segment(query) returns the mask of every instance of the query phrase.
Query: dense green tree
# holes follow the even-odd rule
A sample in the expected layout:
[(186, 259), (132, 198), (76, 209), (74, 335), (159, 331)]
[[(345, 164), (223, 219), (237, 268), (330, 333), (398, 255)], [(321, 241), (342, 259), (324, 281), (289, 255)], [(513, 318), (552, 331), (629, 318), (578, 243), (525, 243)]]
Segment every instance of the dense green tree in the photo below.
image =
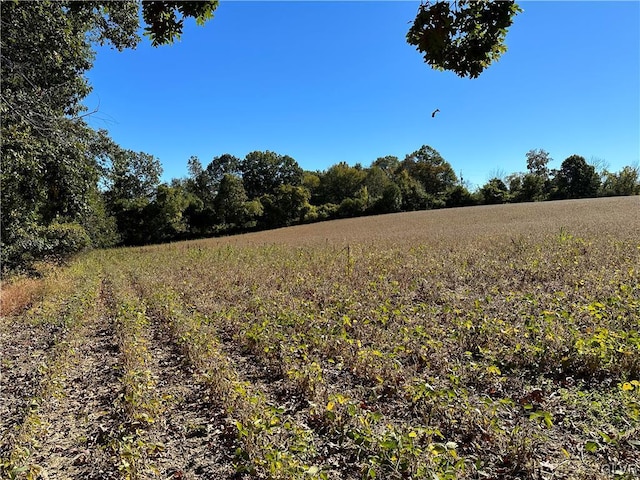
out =
[(131, 245), (149, 243), (152, 237), (149, 232), (154, 228), (146, 208), (153, 202), (159, 184), (162, 171), (159, 160), (149, 154), (123, 149), (111, 142), (105, 164), (105, 179), (104, 184), (106, 189), (104, 196), (108, 213), (115, 218), (120, 236), (123, 243)]
[[(200, 160), (197, 156), (191, 156), (187, 162), (187, 168), (188, 176), (183, 186), (190, 192), (202, 200), (203, 198), (211, 196), (209, 180), (206, 175), (202, 164)], [(213, 199), (209, 202), (212, 203)]]
[(207, 186), (211, 192), (216, 193), (219, 186), (225, 174), (240, 176), (242, 160), (230, 154), (226, 153), (216, 157), (215, 156), (207, 166), (204, 173), (205, 173), (207, 181)]
[(549, 164), (552, 160), (548, 152), (542, 149), (534, 149), (526, 152), (527, 168), (529, 173), (525, 174), (522, 179), (522, 187), (516, 200), (519, 201), (542, 201), (548, 198), (550, 190), (550, 173)]
[(406, 156), (401, 163), (399, 168), (406, 170), (412, 177), (419, 181), (422, 186), (424, 191), (435, 201), (444, 201), (449, 190), (456, 186), (458, 180), (453, 169), (449, 163), (445, 161), (442, 157), (436, 150), (429, 146), (422, 146), (420, 149)]
[(549, 188), (550, 180), (540, 175), (532, 173), (515, 173), (507, 177), (508, 188), (511, 201), (520, 202), (543, 201), (547, 199)]
[(192, 196), (185, 211), (185, 217), (188, 221), (190, 232), (196, 236), (201, 236), (209, 234), (213, 231), (214, 224), (217, 220), (215, 210), (215, 199), (219, 185), (219, 180), (212, 175), (209, 169), (205, 170), (202, 165), (198, 157), (192, 156), (188, 161), (188, 178), (186, 179), (184, 187)]
[(394, 156), (387, 156), (383, 157), (379, 157), (371, 164), (371, 168), (379, 168), (387, 174), (387, 176), (392, 177), (400, 165), (400, 162), (398, 158)]
[(83, 219), (82, 225), (91, 240), (91, 245), (96, 248), (106, 248), (115, 246), (121, 242), (121, 238), (118, 231), (116, 218), (107, 210), (104, 193), (92, 188), (88, 201), (88, 205), (87, 212)]
[(322, 174), (320, 178), (320, 184), (318, 188), (318, 201), (320, 204), (329, 203), (338, 205), (344, 200), (348, 198), (354, 198), (359, 190), (363, 187), (367, 173), (359, 166), (351, 166), (344, 162), (340, 162), (333, 165)]
[(238, 176), (240, 172), (240, 159), (227, 153), (213, 158), (209, 164), (204, 169), (198, 157), (193, 156), (188, 161), (188, 168), (189, 176), (186, 183), (187, 190), (194, 195), (200, 202), (191, 200), (185, 214), (189, 219), (189, 223), (194, 234), (200, 236), (213, 233), (214, 229), (214, 224), (217, 220), (217, 215), (215, 209), (215, 202), (223, 177), (228, 174)]
[(626, 166), (617, 173), (605, 172), (604, 176), (604, 180), (601, 187), (602, 195), (607, 196), (615, 196), (636, 195), (640, 195), (640, 167), (636, 166)]
[(353, 217), (363, 215), (371, 206), (371, 202), (368, 190), (366, 186), (362, 186), (353, 196), (343, 199), (338, 208), (338, 215), (342, 217)]
[(242, 174), (242, 178), (245, 190), (250, 199), (257, 198), (266, 194), (273, 194), (280, 185), (290, 185), (297, 186), (301, 185), (303, 175), (303, 171), (292, 157), (268, 151), (263, 152), (259, 151), (255, 151), (248, 154), (241, 163), (240, 168)]
[(522, 183), (521, 196), (520, 201), (543, 201), (547, 199), (549, 190), (549, 178), (539, 175), (531, 173), (523, 175)]
[(479, 192), (482, 198), (483, 204), (499, 204), (509, 202), (509, 191), (504, 181), (499, 178), (491, 178), (485, 185), (480, 188)]
[(446, 200), (446, 207), (455, 207), (470, 206), (475, 204), (475, 200), (472, 194), (468, 190), (465, 186), (461, 185), (457, 185), (449, 190)]
[[(190, 169), (189, 177), (185, 179), (172, 179), (170, 186), (171, 187), (179, 190), (184, 198), (186, 205), (182, 212), (183, 221), (186, 227), (186, 231), (179, 234), (180, 238), (200, 238), (210, 235), (214, 232), (217, 219), (215, 215), (213, 200), (210, 207), (205, 208), (203, 201), (194, 192), (194, 183), (193, 183)], [(189, 164), (196, 163), (191, 161), (195, 159), (199, 165), (198, 157), (191, 157)]]
[[(86, 70), (91, 64), (91, 51), (81, 39), (87, 21), (64, 15), (60, 7), (50, 2), (35, 2), (20, 4), (13, 2), (0, 2), (0, 20), (2, 33), (0, 37), (2, 92), (0, 99), (0, 162), (2, 215), (0, 219), (2, 232), (3, 268), (18, 266), (20, 259), (32, 256), (20, 248), (12, 249), (10, 244), (17, 243), (29, 248), (21, 239), (26, 232), (31, 236), (39, 237), (32, 242), (34, 258), (46, 249), (39, 248), (35, 244), (48, 241), (47, 226), (52, 223), (79, 222), (87, 212), (90, 199), (94, 199), (98, 174), (90, 146), (94, 139), (91, 131), (78, 116), (83, 108), (76, 99), (87, 94), (90, 88), (76, 72)], [(13, 258), (6, 257), (5, 252), (24, 252)]]
[(520, 172), (511, 174), (506, 177), (506, 183), (509, 193), (511, 200), (515, 202), (519, 202), (526, 201), (521, 197), (523, 196), (522, 192), (523, 180), (524, 174)]
[(578, 198), (587, 198), (596, 196), (600, 185), (600, 179), (593, 166), (588, 164), (583, 156), (573, 155), (563, 161), (559, 170), (554, 178), (554, 182), (556, 187), (555, 198), (563, 199)]
[(393, 182), (392, 178), (381, 168), (377, 166), (373, 166), (366, 170), (366, 175), (363, 184), (367, 188), (371, 201), (374, 202), (383, 196), (385, 191)]
[(159, 160), (153, 156), (145, 153), (122, 149), (115, 144), (111, 157), (111, 163), (107, 168), (105, 182), (107, 189), (106, 196), (109, 202), (113, 203), (119, 200), (143, 198), (149, 200), (153, 198), (160, 181), (162, 168)]
[(507, 29), (511, 26), (513, 19), (521, 10), (514, 1), (460, 0), (455, 2), (441, 1), (421, 3), (416, 17), (407, 35), (407, 42), (417, 48), (423, 55), (426, 63), (438, 70), (450, 70), (462, 77), (477, 78), (485, 68), (498, 59), (506, 50), (505, 40)]
[(68, 239), (71, 232), (78, 232), (78, 226), (89, 234), (92, 245), (105, 245), (113, 241), (112, 221), (106, 213), (98, 189), (100, 178), (100, 153), (96, 153), (97, 135), (82, 121), (87, 109), (81, 103), (91, 89), (83, 73), (91, 68), (94, 54), (92, 43), (110, 44), (119, 50), (134, 47), (138, 41), (139, 13), (141, 8), (147, 18), (155, 20), (146, 30), (155, 43), (167, 43), (180, 34), (184, 16), (196, 16), (201, 23), (210, 17), (217, 2), (160, 2), (156, 4), (135, 2), (7, 1), (0, 3), (0, 36), (2, 92), (0, 98), (0, 171), (2, 187), (1, 200), (3, 213), (1, 217), (3, 269), (17, 267), (51, 250), (50, 246), (55, 244), (68, 253), (70, 246), (84, 243), (52, 238), (58, 233)]
[(399, 212), (402, 208), (402, 193), (399, 186), (392, 182), (384, 190), (381, 197), (377, 199), (373, 205), (372, 213), (381, 213), (379, 214)]
[(429, 204), (429, 198), (422, 185), (418, 180), (411, 176), (406, 169), (400, 169), (398, 174), (395, 175), (394, 181), (400, 191), (401, 207), (401, 211), (407, 211), (422, 210), (428, 208)]
[(311, 195), (311, 199), (316, 199), (320, 185), (320, 173), (318, 172), (304, 171), (302, 180), (301, 185), (309, 191)]
[(224, 174), (215, 200), (216, 210), (219, 218), (223, 224), (231, 228), (241, 227), (247, 220), (248, 215), (246, 203), (249, 199), (245, 190), (242, 179), (232, 174)]
[(153, 201), (148, 205), (144, 212), (148, 219), (149, 228), (147, 234), (148, 243), (154, 243), (165, 242), (182, 238), (186, 235), (188, 228), (184, 213), (189, 204), (188, 192), (178, 185), (170, 186), (166, 184), (162, 184), (157, 186)]
[(262, 224), (268, 228), (283, 226), (304, 222), (312, 208), (309, 202), (311, 194), (308, 189), (302, 186), (280, 185), (273, 194), (268, 194), (261, 197), (260, 201), (263, 206), (263, 215)]

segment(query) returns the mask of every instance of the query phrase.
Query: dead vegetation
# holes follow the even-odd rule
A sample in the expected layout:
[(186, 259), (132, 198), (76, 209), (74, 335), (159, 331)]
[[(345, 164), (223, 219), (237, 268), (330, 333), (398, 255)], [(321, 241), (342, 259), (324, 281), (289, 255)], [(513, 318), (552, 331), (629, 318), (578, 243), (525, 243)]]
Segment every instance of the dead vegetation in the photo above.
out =
[(50, 291), (29, 307), (2, 317), (2, 469), (9, 478), (404, 478), (633, 478), (640, 470), (640, 241), (640, 197), (467, 208), (353, 219), (233, 237), (142, 248), (92, 252), (55, 275), (73, 290)]

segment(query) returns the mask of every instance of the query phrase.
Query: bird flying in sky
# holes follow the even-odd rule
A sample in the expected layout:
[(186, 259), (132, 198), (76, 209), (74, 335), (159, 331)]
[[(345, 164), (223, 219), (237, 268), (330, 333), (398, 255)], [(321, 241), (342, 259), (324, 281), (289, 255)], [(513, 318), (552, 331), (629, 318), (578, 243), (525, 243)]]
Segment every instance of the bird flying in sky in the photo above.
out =
[(433, 117), (431, 118), (435, 118), (436, 114), (437, 113), (441, 111), (438, 109), (437, 109), (433, 111), (431, 116)]

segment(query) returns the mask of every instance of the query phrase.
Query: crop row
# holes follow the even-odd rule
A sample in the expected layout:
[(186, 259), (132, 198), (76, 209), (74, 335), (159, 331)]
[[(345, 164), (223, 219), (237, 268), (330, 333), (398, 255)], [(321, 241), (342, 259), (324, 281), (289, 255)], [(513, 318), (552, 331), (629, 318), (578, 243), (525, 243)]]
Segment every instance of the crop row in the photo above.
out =
[[(222, 436), (237, 471), (257, 478), (443, 478), (568, 476), (604, 478), (614, 469), (623, 475), (638, 468), (640, 421), (640, 271), (640, 251), (636, 241), (603, 236), (580, 238), (563, 231), (558, 234), (483, 243), (482, 238), (452, 246), (446, 243), (399, 245), (366, 244), (293, 248), (269, 245), (254, 247), (193, 247), (186, 244), (144, 249), (95, 252), (68, 271), (66, 293), (46, 301), (20, 320), (58, 324), (57, 341), (49, 352), (36, 397), (54, 397), (64, 390), (64, 371), (72, 368), (74, 347), (86, 337), (92, 318), (111, 318), (117, 346), (120, 393), (112, 416), (118, 423), (108, 436), (107, 448), (115, 455), (122, 478), (135, 479), (158, 474), (164, 447), (157, 434), (172, 400), (164, 397), (158, 355), (166, 358), (176, 346), (225, 416)], [(45, 432), (34, 427), (40, 417), (37, 408), (27, 413), (5, 462), (5, 472), (36, 474), (21, 448), (32, 451)], [(169, 332), (169, 340), (162, 339), (161, 331)]]
[[(149, 292), (169, 285), (180, 308), (202, 315), (215, 331), (264, 364), (277, 380), (282, 378), (309, 403), (304, 420), (338, 448), (339, 454), (358, 462), (365, 473), (402, 471), (390, 461), (377, 462), (384, 447), (408, 443), (386, 441), (391, 437), (421, 439), (420, 450), (426, 452), (431, 444), (459, 445), (453, 466), (462, 460), (468, 472), (488, 468), (514, 472), (536, 468), (529, 455), (536, 450), (544, 451), (542, 460), (568, 464), (580, 461), (596, 442), (598, 454), (625, 457), (638, 426), (636, 391), (632, 382), (638, 373), (638, 272), (632, 268), (638, 254), (627, 244), (610, 240), (607, 246), (617, 257), (607, 271), (595, 267), (602, 247), (564, 233), (535, 243), (522, 240), (507, 247), (507, 252), (489, 252), (486, 257), (464, 253), (428, 252), (422, 247), (383, 251), (371, 256), (365, 247), (352, 248), (349, 257), (342, 259), (340, 250), (302, 249), (287, 250), (272, 246), (248, 249), (187, 250), (183, 256), (160, 259), (154, 251), (145, 259), (170, 268), (152, 268)], [(610, 402), (599, 428), (579, 427), (579, 413), (592, 408), (575, 398), (599, 397), (592, 384), (609, 381)], [(410, 453), (407, 461), (393, 449), (389, 457), (404, 466), (403, 474), (417, 474), (422, 462), (431, 466), (436, 455)], [(527, 281), (524, 285), (506, 283), (501, 277), (516, 273)], [(373, 427), (365, 435), (357, 432), (363, 425)], [(557, 443), (557, 436), (572, 437), (565, 444)]]
[(43, 468), (38, 462), (38, 450), (52, 432), (47, 417), (58, 404), (65, 401), (67, 384), (67, 374), (78, 361), (78, 350), (83, 341), (92, 321), (99, 313), (96, 303), (100, 286), (100, 279), (95, 270), (95, 265), (77, 265), (54, 279), (58, 286), (49, 288), (54, 293), (35, 305), (21, 317), (16, 317), (13, 328), (26, 329), (37, 325), (53, 332), (50, 340), (51, 346), (37, 366), (39, 381), (35, 390), (27, 401), (23, 419), (21, 424), (13, 426), (3, 439), (3, 451), (8, 453), (0, 460), (3, 474), (10, 478), (23, 478), (32, 479), (39, 478)]

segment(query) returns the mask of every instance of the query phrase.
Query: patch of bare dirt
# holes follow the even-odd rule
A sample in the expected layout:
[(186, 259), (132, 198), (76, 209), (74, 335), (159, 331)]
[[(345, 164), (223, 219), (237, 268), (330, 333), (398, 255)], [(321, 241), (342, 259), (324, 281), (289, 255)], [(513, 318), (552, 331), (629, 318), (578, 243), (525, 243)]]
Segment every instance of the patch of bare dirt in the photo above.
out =
[(33, 325), (17, 317), (1, 317), (0, 322), (0, 458), (5, 458), (9, 456), (17, 433), (29, 410), (29, 403), (37, 393), (42, 377), (39, 367), (47, 357), (48, 352), (54, 344), (56, 335), (59, 331), (59, 326), (47, 324)]
[(90, 480), (120, 478), (110, 441), (115, 435), (118, 422), (117, 413), (114, 409), (114, 403), (121, 389), (119, 381), (119, 356), (114, 334), (112, 318), (104, 309), (104, 302), (100, 299), (100, 313), (82, 325), (72, 341), (75, 353), (64, 376), (64, 391), (62, 397), (49, 399), (42, 409), (40, 416), (46, 428), (46, 435), (30, 461), (42, 467), (41, 478), (54, 479), (80, 478)]
[(160, 472), (161, 478), (184, 479), (221, 479), (236, 478), (233, 466), (233, 439), (229, 438), (224, 411), (215, 398), (211, 398), (208, 389), (203, 383), (199, 382), (177, 346), (171, 342), (170, 335), (162, 325), (153, 322), (150, 328), (150, 351), (153, 364), (150, 367), (157, 379), (156, 387), (165, 407), (164, 413), (158, 420), (149, 434), (151, 442), (162, 446), (154, 462)]

